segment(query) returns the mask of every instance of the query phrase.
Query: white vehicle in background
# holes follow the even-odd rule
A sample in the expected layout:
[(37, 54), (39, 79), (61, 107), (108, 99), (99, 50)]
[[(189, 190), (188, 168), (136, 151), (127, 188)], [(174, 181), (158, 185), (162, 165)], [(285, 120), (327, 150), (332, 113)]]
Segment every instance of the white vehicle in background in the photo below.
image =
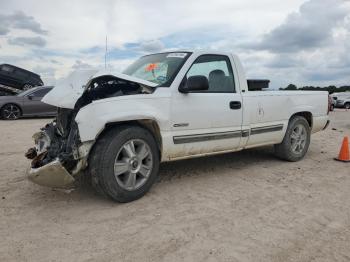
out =
[(345, 92), (341, 93), (335, 93), (331, 95), (332, 97), (335, 101), (335, 107), (337, 108), (341, 108), (350, 109), (350, 92)]
[(37, 184), (54, 187), (66, 187), (71, 185), (78, 175), (90, 176), (94, 187), (116, 201), (127, 202), (140, 198), (148, 191), (156, 178), (160, 162), (217, 154), (274, 144), (277, 157), (289, 161), (297, 161), (302, 159), (308, 150), (311, 134), (325, 129), (328, 124), (329, 101), (327, 92), (313, 91), (249, 91), (244, 71), (237, 56), (223, 52), (196, 52), (171, 52), (148, 55), (142, 57), (127, 68), (123, 74), (99, 73), (93, 70), (75, 72), (44, 97), (43, 102), (59, 107), (56, 120), (34, 135), (36, 146), (27, 152), (27, 157), (33, 159), (28, 173), (29, 179)]

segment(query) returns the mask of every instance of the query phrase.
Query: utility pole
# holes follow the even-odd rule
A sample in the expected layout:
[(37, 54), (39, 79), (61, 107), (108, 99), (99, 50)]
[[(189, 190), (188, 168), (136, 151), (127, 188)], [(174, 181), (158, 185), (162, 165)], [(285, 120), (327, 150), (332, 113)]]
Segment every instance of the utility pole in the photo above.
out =
[(107, 67), (107, 36), (106, 34), (105, 45), (105, 71)]

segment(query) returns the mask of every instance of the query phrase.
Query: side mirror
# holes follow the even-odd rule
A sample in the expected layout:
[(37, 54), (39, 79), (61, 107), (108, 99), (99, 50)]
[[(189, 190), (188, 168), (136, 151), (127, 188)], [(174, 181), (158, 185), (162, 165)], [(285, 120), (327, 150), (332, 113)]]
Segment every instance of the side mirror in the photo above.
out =
[(32, 100), (34, 96), (32, 95), (28, 95), (28, 99), (31, 100)]
[(192, 76), (187, 79), (183, 86), (180, 86), (179, 91), (182, 93), (187, 93), (193, 91), (201, 91), (208, 90), (209, 88), (209, 83), (207, 77), (206, 77), (202, 75), (195, 75), (197, 76)]

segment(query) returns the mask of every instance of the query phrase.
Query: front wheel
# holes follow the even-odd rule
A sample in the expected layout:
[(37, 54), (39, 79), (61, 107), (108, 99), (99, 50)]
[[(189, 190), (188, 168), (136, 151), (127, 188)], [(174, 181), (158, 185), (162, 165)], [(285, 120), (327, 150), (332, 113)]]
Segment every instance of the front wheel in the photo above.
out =
[(21, 115), (21, 110), (18, 105), (12, 104), (7, 104), (3, 106), (0, 113), (1, 113), (1, 118), (7, 120), (14, 120), (18, 119)]
[(350, 110), (350, 103), (345, 103), (344, 108), (348, 110), (349, 108)]
[(97, 142), (89, 158), (89, 169), (91, 176), (92, 185), (100, 192), (118, 202), (129, 202), (137, 199), (146, 194), (154, 182), (158, 173), (159, 165), (159, 151), (153, 135), (146, 129), (136, 126), (119, 126), (106, 132)]
[(284, 139), (283, 139), (282, 143), (275, 145), (275, 152), (276, 156), (282, 159), (293, 162), (301, 160), (305, 155), (308, 150), (311, 134), (310, 127), (307, 121), (304, 117), (298, 116), (294, 116), (289, 122)]

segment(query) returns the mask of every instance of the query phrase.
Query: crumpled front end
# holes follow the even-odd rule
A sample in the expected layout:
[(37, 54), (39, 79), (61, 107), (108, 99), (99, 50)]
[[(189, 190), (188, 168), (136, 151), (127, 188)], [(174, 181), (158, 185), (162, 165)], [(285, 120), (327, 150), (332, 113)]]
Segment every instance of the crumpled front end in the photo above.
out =
[(59, 109), (58, 112), (57, 119), (43, 127), (40, 132), (34, 134), (33, 137), (35, 143), (35, 147), (29, 149), (26, 154), (26, 157), (33, 160), (27, 172), (28, 179), (33, 182), (40, 185), (56, 188), (68, 188), (73, 186), (75, 178), (80, 171), (86, 167), (86, 158), (91, 145), (90, 143), (80, 143), (78, 128), (73, 119), (73, 110), (65, 109)]
[[(82, 142), (79, 133), (78, 126), (75, 119), (80, 109), (87, 106), (97, 100), (101, 100), (120, 96), (131, 95), (150, 94), (155, 90), (152, 88), (158, 84), (121, 74), (112, 75), (94, 75), (95, 71), (91, 71), (74, 72), (66, 79), (59, 84), (44, 97), (42, 101), (58, 107), (58, 111), (56, 119), (41, 129), (41, 131), (33, 135), (35, 143), (35, 147), (29, 149), (25, 156), (32, 160), (31, 165), (27, 172), (29, 179), (37, 184), (51, 187), (64, 188), (70, 187), (74, 182), (79, 172), (87, 167), (87, 160), (89, 152), (95, 140)], [(88, 116), (83, 121), (90, 122), (94, 120)], [(96, 78), (92, 78), (93, 74)]]

